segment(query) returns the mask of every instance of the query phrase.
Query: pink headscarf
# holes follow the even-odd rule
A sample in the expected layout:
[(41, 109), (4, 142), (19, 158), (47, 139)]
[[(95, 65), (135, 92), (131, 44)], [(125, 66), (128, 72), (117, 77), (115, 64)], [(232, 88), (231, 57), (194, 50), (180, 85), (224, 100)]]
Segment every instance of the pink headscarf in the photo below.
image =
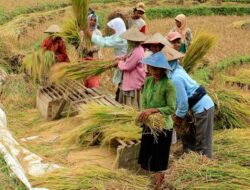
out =
[(184, 39), (185, 39), (187, 29), (186, 16), (184, 14), (180, 14), (176, 16), (175, 19), (176, 20), (180, 22), (181, 23), (181, 27), (176, 27), (176, 31), (179, 32), (183, 40)]

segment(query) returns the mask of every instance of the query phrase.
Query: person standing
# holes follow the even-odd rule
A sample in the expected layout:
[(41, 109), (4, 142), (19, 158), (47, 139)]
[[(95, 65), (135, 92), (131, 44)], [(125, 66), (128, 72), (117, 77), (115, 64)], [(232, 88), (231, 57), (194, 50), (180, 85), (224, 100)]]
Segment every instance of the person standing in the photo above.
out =
[(191, 29), (187, 27), (187, 19), (185, 15), (184, 14), (180, 14), (176, 16), (175, 19), (176, 26), (170, 31), (173, 32), (178, 32), (181, 36), (182, 41), (181, 42), (181, 46), (179, 50), (180, 52), (185, 53), (187, 49), (190, 45), (192, 41), (192, 34)]
[(69, 58), (67, 54), (66, 48), (66, 44), (62, 38), (57, 35), (57, 34), (61, 32), (61, 28), (57, 25), (53, 24), (55, 25), (51, 25), (44, 33), (47, 33), (49, 36), (43, 41), (41, 46), (44, 51), (53, 51), (55, 55), (56, 61), (57, 63), (64, 62), (69, 62)]
[(139, 2), (133, 10), (133, 13), (131, 17), (128, 21), (128, 28), (135, 27), (137, 27), (139, 31), (145, 34), (146, 34), (146, 23), (143, 18), (142, 18), (145, 13), (145, 4), (141, 2), (140, 3)]
[(183, 148), (184, 152), (194, 151), (206, 156), (209, 158), (212, 158), (212, 134), (214, 122), (214, 104), (211, 98), (206, 92), (205, 88), (200, 85), (195, 81), (189, 75), (179, 63), (179, 59), (181, 54), (178, 52), (174, 53), (175, 50), (169, 48), (167, 49), (163, 49), (163, 51), (168, 58), (169, 55), (173, 55), (169, 62), (171, 69), (168, 73), (168, 77), (170, 78), (174, 85), (176, 89), (176, 99), (177, 109), (175, 113), (172, 118), (174, 122), (175, 128), (177, 132), (188, 113), (190, 110), (194, 117), (194, 121), (193, 125), (188, 125), (189, 129), (187, 133), (182, 137)]
[(157, 190), (161, 189), (164, 179), (164, 171), (168, 168), (168, 164), (170, 151), (173, 123), (171, 116), (174, 112), (176, 107), (176, 98), (174, 85), (172, 83), (166, 76), (166, 71), (172, 69), (169, 65), (167, 60), (162, 52), (158, 52), (148, 57), (143, 59), (142, 63), (147, 64), (149, 72), (151, 76), (146, 79), (143, 91), (142, 98), (142, 111), (137, 119), (142, 122), (148, 119), (150, 115), (158, 113), (162, 114), (165, 118), (165, 127), (162, 132), (159, 133), (157, 137), (157, 141), (155, 140), (154, 135), (152, 135), (149, 128), (145, 125), (143, 125), (143, 129), (141, 141), (141, 146), (139, 154), (138, 162), (141, 166), (142, 169), (155, 173), (156, 187)]
[(143, 87), (146, 76), (145, 67), (141, 62), (144, 57), (144, 50), (142, 46), (141, 47), (141, 42), (145, 41), (147, 37), (136, 28), (132, 28), (121, 34), (122, 38), (127, 40), (128, 44), (128, 51), (129, 51), (128, 55), (122, 58), (119, 58), (115, 60), (114, 66), (118, 66), (118, 69), (123, 72), (123, 75), (121, 83), (118, 97), (118, 101), (119, 103), (133, 106), (139, 109), (140, 107), (140, 99), (142, 87)]

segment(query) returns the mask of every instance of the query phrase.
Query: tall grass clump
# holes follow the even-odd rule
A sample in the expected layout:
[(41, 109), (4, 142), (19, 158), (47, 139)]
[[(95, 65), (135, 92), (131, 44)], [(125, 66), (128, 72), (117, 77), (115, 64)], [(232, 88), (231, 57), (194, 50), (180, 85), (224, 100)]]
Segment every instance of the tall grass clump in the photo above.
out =
[(199, 32), (195, 37), (187, 51), (184, 58), (183, 58), (181, 62), (183, 66), (184, 69), (189, 73), (194, 69), (197, 64), (207, 53), (211, 48), (215, 45), (216, 39), (215, 35), (212, 34), (207, 32)]
[(32, 178), (32, 182), (34, 186), (43, 186), (50, 189), (56, 190), (60, 190), (64, 189), (71, 190), (81, 189), (88, 190), (97, 189), (95, 190), (114, 189), (119, 189), (128, 190), (132, 189), (141, 190), (149, 190), (149, 180), (146, 176), (136, 175), (126, 170), (112, 170), (103, 168), (96, 166), (82, 166), (75, 168), (67, 168), (61, 169), (55, 172), (51, 173), (39, 178)]

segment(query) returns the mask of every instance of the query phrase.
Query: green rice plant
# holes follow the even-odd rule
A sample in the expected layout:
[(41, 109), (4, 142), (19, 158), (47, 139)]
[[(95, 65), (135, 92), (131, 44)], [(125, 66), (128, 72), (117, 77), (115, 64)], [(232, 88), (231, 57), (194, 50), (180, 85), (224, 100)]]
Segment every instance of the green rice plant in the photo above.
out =
[(6, 71), (6, 75), (7, 74), (11, 73), (12, 70), (10, 64), (6, 61), (2, 59), (0, 59), (0, 67), (5, 73)]
[(63, 64), (54, 66), (51, 73), (51, 78), (52, 82), (61, 82), (67, 80), (84, 80), (93, 76), (99, 75), (104, 72), (113, 68), (113, 63), (110, 61), (88, 61), (88, 62), (69, 64)]
[(54, 52), (50, 51), (46, 51), (39, 49), (41, 50), (35, 51), (25, 57), (23, 61), (23, 68), (35, 81), (37, 80), (42, 81), (48, 74), (53, 64), (54, 65), (56, 62)]
[(236, 90), (232, 90), (228, 89), (226, 91), (222, 89), (218, 89), (209, 94), (211, 95), (211, 96), (215, 102), (216, 106), (216, 114), (215, 118), (216, 120), (216, 124), (215, 128), (249, 128), (250, 118), (250, 112), (249, 108), (250, 104), (250, 98), (248, 94), (243, 92), (240, 92)]
[(213, 77), (213, 69), (209, 68), (210, 67), (206, 67), (204, 68), (198, 69), (194, 72), (192, 74), (192, 78), (194, 78), (197, 82), (203, 86), (208, 86), (211, 81)]
[(215, 44), (216, 40), (216, 38), (213, 34), (206, 32), (199, 32), (195, 37), (192, 42), (189, 48), (188, 48), (184, 58), (183, 58), (181, 62), (185, 70), (189, 73), (194, 69), (197, 64), (208, 52)]
[(60, 190), (64, 189), (71, 190), (81, 189), (88, 190), (94, 189), (98, 190), (111, 189), (119, 189), (128, 190), (132, 189), (141, 190), (149, 190), (149, 178), (145, 176), (137, 175), (133, 174), (126, 170), (116, 170), (106, 169), (101, 167), (95, 166), (88, 166), (84, 165), (76, 168), (64, 168), (52, 173), (46, 175), (39, 178), (31, 178), (33, 186), (39, 186), (39, 187), (43, 186), (50, 189), (56, 190)]

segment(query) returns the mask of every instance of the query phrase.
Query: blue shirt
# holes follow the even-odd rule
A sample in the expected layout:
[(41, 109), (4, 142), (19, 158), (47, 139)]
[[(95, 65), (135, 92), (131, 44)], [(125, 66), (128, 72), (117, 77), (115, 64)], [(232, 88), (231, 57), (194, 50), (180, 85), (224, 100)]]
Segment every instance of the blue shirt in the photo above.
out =
[(127, 42), (126, 40), (121, 38), (119, 35), (115, 35), (104, 37), (97, 35), (93, 33), (91, 40), (92, 42), (98, 46), (103, 47), (107, 47), (114, 48), (114, 54), (115, 56), (119, 56), (126, 55), (127, 53)]
[[(188, 99), (188, 98), (192, 96), (196, 90), (200, 86), (196, 81), (191, 78), (181, 65), (180, 66), (178, 62), (179, 61), (175, 60), (169, 62), (170, 65), (172, 69), (173, 70), (168, 72), (168, 76), (172, 81), (176, 89), (176, 97), (177, 97), (176, 101), (177, 105), (177, 109), (175, 114), (179, 117), (184, 118), (187, 113), (189, 108)], [(192, 111), (197, 114), (209, 109), (214, 106), (214, 104), (211, 98), (210, 98), (207, 94), (202, 97), (200, 101), (199, 101), (192, 107)]]

